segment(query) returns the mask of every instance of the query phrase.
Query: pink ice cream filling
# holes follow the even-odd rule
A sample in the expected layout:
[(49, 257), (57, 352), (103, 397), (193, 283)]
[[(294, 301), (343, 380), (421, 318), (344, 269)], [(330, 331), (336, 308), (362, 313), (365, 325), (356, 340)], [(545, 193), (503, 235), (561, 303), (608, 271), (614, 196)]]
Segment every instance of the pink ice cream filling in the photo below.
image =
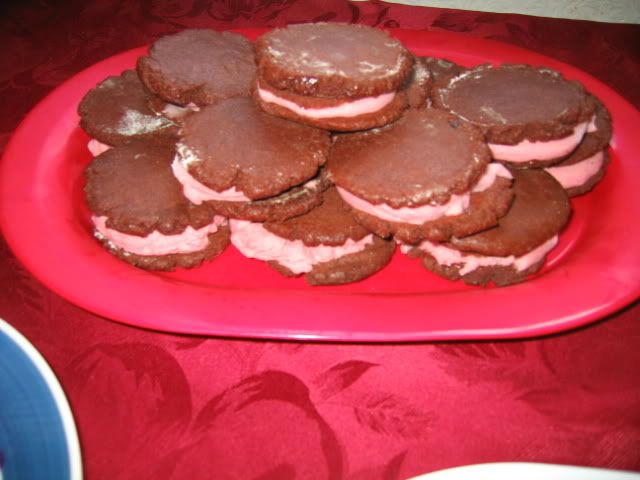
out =
[(586, 159), (571, 165), (550, 167), (545, 169), (549, 173), (556, 178), (561, 185), (566, 189), (577, 187), (582, 185), (599, 172), (604, 162), (604, 152), (601, 151)]
[(395, 96), (395, 92), (385, 93), (377, 96), (365, 97), (352, 101), (347, 101), (336, 106), (320, 108), (307, 108), (299, 105), (294, 102), (278, 96), (267, 90), (262, 89), (258, 85), (258, 95), (263, 102), (276, 104), (289, 110), (300, 116), (313, 119), (338, 118), (350, 118), (370, 113), (377, 112), (392, 102)]
[(275, 261), (297, 274), (307, 273), (313, 269), (314, 265), (327, 262), (349, 254), (360, 252), (373, 242), (373, 235), (368, 235), (360, 240), (348, 239), (343, 245), (337, 246), (322, 245), (314, 246), (307, 246), (300, 240), (288, 240), (276, 235), (264, 228), (262, 224), (241, 220), (230, 220), (231, 242), (241, 253), (247, 257), (267, 261)]
[(216, 232), (220, 226), (226, 224), (227, 218), (215, 215), (212, 223), (198, 229), (188, 226), (182, 233), (174, 235), (165, 235), (156, 230), (145, 236), (141, 236), (126, 234), (110, 228), (106, 226), (107, 216), (92, 216), (92, 221), (96, 229), (96, 236), (105, 238), (114, 246), (123, 250), (128, 253), (145, 256), (152, 256), (175, 254), (185, 254), (200, 251), (207, 247), (209, 242), (208, 235)]
[[(451, 195), (449, 201), (440, 205), (426, 205), (415, 207), (406, 207), (394, 208), (385, 203), (374, 204), (354, 195), (341, 187), (337, 187), (338, 192), (345, 201), (354, 208), (387, 221), (420, 225), (426, 222), (436, 220), (445, 216), (459, 215), (468, 208), (470, 201), (470, 193), (458, 194)], [(496, 163), (490, 163), (482, 177), (478, 181), (471, 191), (475, 193), (488, 189), (495, 181), (498, 176), (512, 179), (512, 175), (503, 165)]]
[(512, 162), (516, 163), (534, 160), (551, 160), (565, 156), (572, 152), (580, 142), (590, 126), (594, 128), (593, 120), (590, 122), (584, 122), (575, 126), (572, 133), (566, 137), (559, 139), (547, 141), (534, 141), (524, 140), (514, 145), (507, 145), (491, 143), (488, 144), (493, 157), (497, 160)]
[(112, 147), (99, 141), (95, 139), (92, 139), (88, 142), (87, 147), (88, 149), (94, 157), (99, 155), (112, 148)]
[[(449, 266), (456, 265), (460, 267), (459, 274), (462, 276), (474, 271), (480, 267), (491, 267), (495, 266), (512, 267), (518, 272), (522, 272), (543, 259), (548, 252), (558, 243), (558, 236), (556, 235), (524, 255), (518, 257), (512, 256), (501, 257), (487, 256), (476, 254), (467, 254), (451, 248), (428, 241), (424, 241), (417, 247), (432, 256), (440, 265)], [(413, 247), (403, 245), (401, 249), (405, 253)]]

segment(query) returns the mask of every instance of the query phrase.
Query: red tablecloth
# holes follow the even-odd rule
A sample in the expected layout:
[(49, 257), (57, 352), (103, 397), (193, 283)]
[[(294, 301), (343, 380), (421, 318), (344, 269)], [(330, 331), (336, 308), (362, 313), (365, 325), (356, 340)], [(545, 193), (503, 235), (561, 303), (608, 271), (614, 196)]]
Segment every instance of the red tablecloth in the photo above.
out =
[[(0, 238), (0, 316), (24, 333), (41, 351), (56, 372), (70, 400), (79, 431), (87, 479), (206, 478), (294, 479), (299, 478), (395, 479), (462, 464), (496, 461), (539, 461), (640, 470), (640, 305), (636, 304), (586, 328), (546, 338), (519, 341), (378, 345), (346, 345), (251, 341), (170, 335), (124, 326), (86, 312), (54, 294), (29, 275)], [(5, 7), (0, 23), (0, 93), (4, 113), (0, 118), (0, 143), (3, 147), (20, 120), (45, 94), (78, 71), (113, 54), (149, 42), (163, 34), (189, 27), (219, 28), (277, 26), (304, 21), (345, 21), (385, 27), (446, 30), (513, 43), (572, 64), (603, 80), (638, 107), (640, 26), (610, 24), (402, 6), (376, 2), (318, 1), (215, 0), (126, 2), (116, 1), (24, 2)]]

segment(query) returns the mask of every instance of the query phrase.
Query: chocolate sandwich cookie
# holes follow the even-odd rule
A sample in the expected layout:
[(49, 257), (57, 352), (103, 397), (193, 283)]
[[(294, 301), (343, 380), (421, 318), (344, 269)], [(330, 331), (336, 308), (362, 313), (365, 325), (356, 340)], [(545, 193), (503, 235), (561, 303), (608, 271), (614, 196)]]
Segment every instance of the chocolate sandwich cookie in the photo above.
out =
[(321, 205), (305, 214), (279, 223), (267, 222), (263, 224), (239, 220), (231, 220), (231, 241), (245, 256), (266, 261), (279, 272), (287, 276), (295, 276), (304, 275), (307, 282), (313, 285), (333, 285), (354, 282), (369, 276), (383, 268), (390, 260), (395, 247), (394, 242), (382, 239), (372, 234), (357, 223), (335, 189), (330, 187), (324, 194), (324, 200)]
[(162, 142), (171, 142), (177, 139), (178, 128), (176, 124), (165, 117), (157, 115), (148, 105), (150, 94), (146, 91), (134, 71), (128, 70), (117, 76), (108, 77), (85, 95), (78, 106), (81, 128), (94, 139), (107, 146), (120, 145), (133, 140), (154, 140)]
[(560, 73), (546, 68), (536, 68), (526, 65), (506, 65), (498, 66), (482, 65), (451, 78), (444, 86), (436, 87), (433, 97), (435, 107), (446, 109), (481, 128), (495, 159), (516, 167), (545, 167), (561, 161), (577, 147), (585, 133), (594, 113), (594, 105), (581, 84), (564, 79)]
[(205, 107), (185, 118), (175, 160), (172, 165), (175, 176), (183, 185), (184, 195), (196, 204), (206, 202), (216, 210), (230, 217), (258, 221), (279, 220), (304, 213), (321, 202), (321, 193), (328, 185), (324, 178), (318, 175), (320, 167), (325, 163), (330, 144), (329, 132), (266, 114), (246, 98), (235, 98)]
[(343, 198), (353, 209), (353, 214), (361, 224), (382, 237), (393, 235), (406, 243), (417, 243), (423, 239), (446, 240), (452, 235), (464, 236), (495, 225), (498, 218), (507, 211), (512, 198), (510, 172), (500, 164), (489, 164), (490, 154), (479, 129), (444, 111), (433, 109), (410, 110), (393, 125), (364, 132), (337, 135), (328, 160), (328, 172)]
[(266, 112), (313, 126), (338, 131), (353, 131), (385, 125), (398, 118), (407, 106), (407, 95), (404, 89), (412, 72), (413, 57), (400, 42), (381, 30), (361, 25), (330, 23), (292, 25), (266, 33), (256, 41), (256, 56), (258, 67), (258, 77), (254, 98)]
[(403, 251), (408, 251), (410, 256), (420, 257), (428, 270), (451, 280), (462, 279), (466, 284), (483, 285), (492, 282), (500, 286), (521, 282), (541, 268), (549, 251), (557, 244), (559, 233), (568, 221), (571, 212), (568, 197), (562, 186), (550, 175), (543, 170), (513, 170), (515, 198), (509, 212), (500, 219), (496, 227), (462, 238), (453, 238), (448, 242), (439, 244), (426, 241), (415, 247), (403, 247)]
[(253, 46), (244, 36), (229, 32), (220, 33), (206, 29), (189, 29), (175, 34), (163, 37), (152, 44), (148, 56), (139, 57), (137, 68), (140, 78), (148, 89), (168, 102), (183, 106), (191, 104), (201, 106), (215, 103), (224, 99), (249, 95), (256, 71)]
[(604, 105), (597, 99), (593, 97), (596, 107), (595, 121), (590, 124), (583, 139), (576, 149), (563, 161), (545, 170), (555, 177), (563, 186), (570, 197), (583, 194), (591, 190), (604, 176), (609, 160), (607, 148), (612, 136), (612, 127), (610, 114)]
[(94, 158), (85, 171), (86, 182), (85, 191), (87, 203), (91, 211), (96, 237), (116, 256), (138, 267), (151, 270), (171, 270), (177, 267), (194, 267), (222, 252), (229, 242), (229, 230), (226, 218), (215, 214), (207, 205), (194, 205), (183, 196), (181, 186), (172, 174), (170, 165), (174, 155), (174, 146), (156, 144), (146, 141), (135, 141), (109, 150)]

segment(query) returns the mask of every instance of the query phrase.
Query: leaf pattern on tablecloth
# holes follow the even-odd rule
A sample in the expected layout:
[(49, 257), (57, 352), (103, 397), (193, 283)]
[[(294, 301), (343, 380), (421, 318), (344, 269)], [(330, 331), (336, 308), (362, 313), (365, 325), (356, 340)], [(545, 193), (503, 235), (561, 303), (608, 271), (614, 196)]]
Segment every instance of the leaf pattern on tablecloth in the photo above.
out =
[(446, 343), (435, 345), (439, 351), (451, 356), (461, 358), (470, 357), (487, 360), (498, 359), (507, 356), (521, 358), (525, 358), (525, 345), (519, 342), (505, 342), (499, 343), (478, 342), (474, 343)]
[(197, 348), (203, 344), (207, 341), (207, 337), (188, 337), (186, 338), (179, 338), (174, 342), (176, 350), (188, 350)]
[(162, 2), (142, 1), (144, 13), (155, 20), (161, 21), (189, 17), (196, 17), (207, 12), (210, 2), (198, 0), (166, 0)]
[(393, 437), (408, 438), (417, 438), (426, 436), (432, 427), (436, 416), (431, 412), (423, 411), (405, 399), (391, 393), (378, 392), (364, 395), (353, 409), (355, 417), (359, 424), (370, 429), (376, 433)]
[[(514, 22), (506, 22), (505, 24), (508, 34), (504, 35), (511, 39), (516, 39), (518, 43), (526, 44), (530, 43), (531, 39), (531, 33), (522, 25), (518, 23)], [(500, 37), (499, 36), (493, 36), (495, 37)], [(500, 39), (496, 38), (494, 39)]]
[[(192, 409), (190, 388), (181, 366), (166, 350), (152, 344), (132, 343), (107, 343), (97, 344), (76, 357), (68, 366), (66, 374), (76, 380), (68, 391), (73, 399), (72, 406), (77, 415), (91, 415), (87, 418), (78, 418), (81, 439), (86, 447), (91, 449), (85, 453), (93, 458), (92, 472), (99, 478), (141, 478), (141, 473), (150, 470), (145, 458), (139, 455), (139, 447), (152, 441), (156, 457), (165, 470), (170, 470), (179, 458), (181, 437), (189, 424)], [(112, 452), (118, 449), (120, 462), (114, 462)], [(120, 392), (129, 392), (125, 398), (120, 396)]]
[[(239, 462), (237, 455), (255, 448), (266, 448), (267, 444), (255, 445), (255, 434), (244, 434), (249, 431), (244, 427), (247, 418), (259, 417), (261, 422), (269, 425), (273, 422), (279, 423), (281, 429), (291, 430), (293, 436), (304, 436), (304, 443), (313, 442), (311, 438), (317, 438), (317, 452), (307, 451), (308, 456), (317, 455), (323, 458), (328, 478), (339, 479), (343, 477), (343, 466), (342, 449), (333, 430), (320, 414), (310, 399), (308, 387), (296, 376), (283, 371), (269, 370), (252, 375), (216, 394), (204, 405), (193, 422), (191, 438), (196, 439), (192, 451), (188, 452), (178, 468), (176, 479), (202, 475), (203, 469), (226, 468), (236, 476), (245, 477), (246, 462)], [(278, 478), (275, 473), (280, 472), (284, 478), (297, 478), (301, 465), (286, 465), (283, 459), (279, 459), (277, 445), (268, 444), (275, 453), (253, 461), (254, 472), (263, 470), (264, 478)], [(231, 436), (233, 440), (232, 445), (213, 449), (208, 465), (195, 467), (189, 460), (199, 449), (213, 441), (220, 441), (221, 436), (229, 435), (228, 431), (219, 431), (219, 425), (229, 424), (229, 421), (244, 426)], [(274, 405), (274, 402), (280, 406), (268, 408), (270, 412), (277, 411), (281, 413), (264, 418), (259, 414), (269, 405)], [(294, 424), (289, 424), (289, 418), (304, 418), (303, 423), (299, 420)], [(220, 456), (224, 450), (229, 457)], [(224, 464), (228, 460), (233, 464)], [(282, 431), (286, 436), (288, 432)]]
[(478, 29), (479, 26), (491, 23), (492, 16), (489, 14), (467, 11), (469, 12), (446, 12), (439, 15), (432, 23), (432, 27), (440, 28), (445, 30), (457, 32), (472, 32)]
[[(638, 369), (636, 365), (625, 362), (636, 350), (640, 340), (640, 333), (627, 331), (623, 322), (604, 328), (603, 323), (592, 327), (598, 333), (579, 344), (573, 341), (570, 336), (562, 335), (537, 345), (540, 359), (545, 368), (533, 387), (519, 395), (517, 399), (525, 403), (538, 412), (553, 421), (554, 425), (568, 432), (577, 432), (594, 436), (594, 442), (603, 430), (615, 436), (615, 432), (634, 424), (640, 427), (640, 396), (634, 394), (638, 384)], [(595, 357), (598, 361), (592, 362)]]
[(269, 344), (269, 348), (275, 351), (281, 352), (289, 355), (293, 355), (297, 354), (304, 349), (306, 345), (300, 342), (277, 342)]
[(249, 0), (240, 2), (229, 0), (212, 0), (208, 8), (208, 12), (211, 18), (222, 21), (231, 22), (241, 19), (271, 20), (292, 5), (296, 1), (292, 0), (278, 0), (266, 3), (259, 0)]
[(377, 364), (365, 361), (357, 360), (349, 360), (334, 365), (314, 379), (313, 383), (317, 390), (320, 400), (325, 400), (337, 394), (347, 388), (355, 382), (366, 372), (371, 368), (377, 366)]
[(530, 363), (531, 358), (539, 358), (539, 353), (531, 346), (531, 342), (524, 342), (484, 342), (444, 343), (435, 345), (434, 357), (441, 363), (441, 368), (450, 375), (467, 384), (473, 384), (481, 382), (502, 382), (511, 384), (511, 389), (517, 391), (528, 388), (538, 373), (538, 371), (522, 367)]

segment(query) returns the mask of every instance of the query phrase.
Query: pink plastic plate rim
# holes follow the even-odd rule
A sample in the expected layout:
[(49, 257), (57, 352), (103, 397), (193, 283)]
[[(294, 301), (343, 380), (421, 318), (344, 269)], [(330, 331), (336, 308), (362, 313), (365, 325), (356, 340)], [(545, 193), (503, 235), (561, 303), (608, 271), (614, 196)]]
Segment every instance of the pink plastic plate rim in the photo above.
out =
[[(481, 63), (526, 63), (553, 67), (571, 79), (579, 80), (603, 101), (612, 113), (615, 133), (610, 152), (612, 160), (605, 178), (591, 194), (572, 200), (575, 214), (542, 272), (528, 282), (504, 288), (476, 288), (438, 278), (398, 251), (387, 269), (353, 286), (310, 287), (301, 279), (284, 278), (264, 264), (243, 258), (232, 246), (213, 262), (195, 270), (160, 274), (139, 270), (109, 255), (92, 236), (82, 192), (82, 169), (91, 158), (85, 147), (87, 137), (78, 127), (77, 104), (85, 93), (104, 78), (132, 67), (146, 48), (138, 48), (101, 61), (65, 82), (37, 105), (18, 128), (6, 149), (0, 168), (0, 225), (11, 249), (28, 270), (54, 292), (89, 311), (126, 324), (162, 331), (234, 337), (336, 341), (391, 342), (511, 338), (550, 334), (593, 322), (637, 299), (640, 291), (640, 251), (638, 247), (640, 208), (640, 164), (635, 157), (640, 149), (640, 137), (636, 132), (640, 119), (639, 112), (609, 87), (580, 70), (547, 57), (507, 44), (444, 32), (391, 31), (418, 55), (441, 56), (468, 66)], [(252, 39), (263, 30), (241, 30)]]

